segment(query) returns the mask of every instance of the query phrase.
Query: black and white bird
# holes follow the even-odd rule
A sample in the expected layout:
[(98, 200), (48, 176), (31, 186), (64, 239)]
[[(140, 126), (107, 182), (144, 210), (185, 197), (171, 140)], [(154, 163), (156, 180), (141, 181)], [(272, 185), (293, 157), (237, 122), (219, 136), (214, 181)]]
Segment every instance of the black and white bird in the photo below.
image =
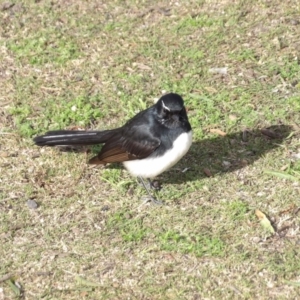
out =
[(188, 151), (192, 143), (192, 130), (188, 118), (182, 97), (174, 93), (170, 93), (161, 97), (156, 104), (138, 113), (121, 127), (115, 129), (100, 131), (81, 131), (65, 130), (49, 131), (45, 135), (34, 137), (35, 145), (42, 146), (75, 145), (87, 145), (104, 144), (99, 154), (89, 160), (89, 164), (104, 164), (109, 163), (122, 162), (131, 175), (138, 177), (141, 181), (148, 194), (150, 200), (156, 203), (161, 203), (152, 196), (143, 179), (152, 179), (165, 171), (177, 163)]

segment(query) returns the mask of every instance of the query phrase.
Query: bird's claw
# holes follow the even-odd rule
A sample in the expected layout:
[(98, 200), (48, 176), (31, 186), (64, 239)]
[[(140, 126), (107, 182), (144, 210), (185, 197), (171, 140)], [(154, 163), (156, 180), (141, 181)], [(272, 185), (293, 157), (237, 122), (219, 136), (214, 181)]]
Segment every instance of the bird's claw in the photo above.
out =
[(163, 202), (160, 201), (153, 197), (154, 196), (149, 195), (145, 195), (143, 196), (142, 196), (141, 200), (145, 203), (151, 202), (151, 204), (156, 205), (163, 205)]

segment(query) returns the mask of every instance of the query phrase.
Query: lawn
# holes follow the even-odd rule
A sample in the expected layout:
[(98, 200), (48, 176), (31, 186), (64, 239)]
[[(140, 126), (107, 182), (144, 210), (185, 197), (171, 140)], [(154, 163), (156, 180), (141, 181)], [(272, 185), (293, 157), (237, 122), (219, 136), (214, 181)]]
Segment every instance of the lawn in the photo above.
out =
[[(136, 0), (82, 1), (30, 1), (0, 2), (0, 169), (0, 299), (296, 299), (300, 299), (300, 8), (298, 1), (239, 0), (143, 1)], [(177, 92), (184, 98), (193, 130), (193, 145), (187, 154), (177, 165), (157, 178), (163, 187), (156, 196), (166, 204), (158, 207), (139, 200), (146, 192), (120, 165), (98, 166), (86, 165), (87, 161), (99, 147), (85, 148), (78, 152), (64, 152), (54, 148), (37, 148), (31, 138), (52, 129), (107, 129), (122, 125), (128, 119), (152, 104), (165, 92)]]

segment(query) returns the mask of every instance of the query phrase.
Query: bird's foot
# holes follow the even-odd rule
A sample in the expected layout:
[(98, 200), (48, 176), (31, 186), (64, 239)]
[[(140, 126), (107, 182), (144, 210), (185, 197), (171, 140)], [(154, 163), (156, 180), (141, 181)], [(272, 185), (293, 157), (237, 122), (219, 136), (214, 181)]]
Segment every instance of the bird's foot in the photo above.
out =
[[(142, 177), (138, 177), (138, 178), (144, 187), (147, 192), (148, 195), (144, 196), (143, 199), (144, 203), (146, 203), (150, 201), (151, 201), (152, 204), (158, 205), (162, 205), (163, 203), (160, 201), (154, 198), (151, 194), (148, 187), (147, 186), (145, 182)], [(151, 187), (151, 182), (149, 179), (148, 181), (150, 184)]]
[(148, 203), (149, 202), (154, 205), (163, 205), (163, 202), (159, 200), (158, 200), (151, 195), (144, 195), (144, 197), (143, 195), (141, 199), (144, 203)]

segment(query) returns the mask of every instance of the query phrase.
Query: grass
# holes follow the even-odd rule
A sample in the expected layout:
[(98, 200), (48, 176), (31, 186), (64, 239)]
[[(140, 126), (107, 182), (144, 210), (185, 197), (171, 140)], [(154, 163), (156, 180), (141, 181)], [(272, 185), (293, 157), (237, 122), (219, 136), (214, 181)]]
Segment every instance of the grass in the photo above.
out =
[[(0, 235), (2, 243), (0, 263), (0, 299), (227, 299), (297, 299), (299, 295), (300, 270), (299, 261), (299, 196), (300, 162), (299, 126), (300, 122), (299, 6), (297, 1), (190, 1), (180, 3), (132, 1), (50, 1), (28, 1), (0, 4), (0, 163), (1, 169), (0, 208)], [(48, 130), (67, 128), (105, 129), (119, 126), (139, 111), (150, 106), (163, 92), (175, 91), (184, 97), (193, 131), (193, 144), (189, 152), (176, 166), (158, 177), (164, 188), (156, 194), (166, 204), (161, 207), (144, 205), (139, 200), (144, 194), (142, 187), (120, 166), (93, 167), (85, 163), (99, 147), (77, 153), (65, 153), (54, 149), (34, 147), (31, 138)], [(275, 231), (275, 235), (263, 227), (254, 213), (257, 209), (266, 215)], [(36, 210), (26, 205), (29, 198), (39, 204)], [(223, 75), (215, 68), (223, 68)]]

